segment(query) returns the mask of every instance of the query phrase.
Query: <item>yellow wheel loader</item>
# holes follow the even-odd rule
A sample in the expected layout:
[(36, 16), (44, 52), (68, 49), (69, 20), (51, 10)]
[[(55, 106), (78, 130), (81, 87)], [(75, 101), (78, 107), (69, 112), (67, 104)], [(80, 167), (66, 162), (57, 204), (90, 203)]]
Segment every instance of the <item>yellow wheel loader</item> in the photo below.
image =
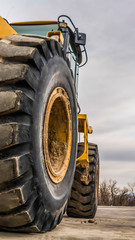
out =
[[(0, 17), (0, 229), (8, 231), (27, 232), (44, 232), (49, 231), (56, 227), (61, 221), (64, 213), (67, 212), (68, 216), (87, 218), (94, 218), (97, 208), (99, 175), (99, 161), (97, 145), (88, 142), (88, 134), (92, 133), (92, 129), (88, 124), (87, 116), (84, 114), (80, 114), (80, 109), (77, 98), (79, 70), (87, 61), (87, 53), (85, 47), (86, 35), (79, 32), (70, 18), (65, 15), (61, 15), (57, 21), (39, 21), (21, 22), (9, 24), (6, 20)], [(79, 134), (84, 132), (84, 142), (79, 143)], [(71, 23), (73, 30), (66, 23), (65, 18)], [(86, 56), (86, 62), (82, 62), (82, 55)]]

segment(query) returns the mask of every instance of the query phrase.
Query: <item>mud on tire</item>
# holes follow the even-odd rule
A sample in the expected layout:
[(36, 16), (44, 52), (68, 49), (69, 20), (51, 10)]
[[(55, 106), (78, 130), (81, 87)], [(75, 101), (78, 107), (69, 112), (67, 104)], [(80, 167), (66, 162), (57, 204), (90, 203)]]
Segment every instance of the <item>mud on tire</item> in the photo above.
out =
[[(54, 40), (49, 39), (17, 35), (12, 35), (0, 40), (0, 228), (9, 231), (34, 232), (47, 231), (52, 229), (61, 221), (73, 179), (76, 155), (77, 129), (77, 111), (75, 94), (72, 75), (68, 65), (68, 61), (60, 44)], [(44, 158), (42, 132), (44, 118), (48, 100), (53, 90), (58, 87), (63, 88), (68, 96), (72, 114), (72, 127), (74, 130), (72, 137), (72, 145), (68, 168), (66, 173), (62, 180), (56, 184), (52, 182), (49, 176), (44, 162)]]

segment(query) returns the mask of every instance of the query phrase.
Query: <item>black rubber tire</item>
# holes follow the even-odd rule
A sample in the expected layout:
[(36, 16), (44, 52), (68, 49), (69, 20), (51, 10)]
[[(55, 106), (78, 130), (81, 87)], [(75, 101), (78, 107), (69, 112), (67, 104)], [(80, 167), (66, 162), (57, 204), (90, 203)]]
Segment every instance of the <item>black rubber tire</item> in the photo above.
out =
[[(3, 59), (0, 63), (0, 229), (9, 231), (32, 232), (42, 232), (49, 231), (54, 228), (59, 224), (62, 218), (69, 196), (74, 176), (75, 165), (77, 145), (77, 109), (73, 78), (69, 67), (69, 63), (60, 44), (56, 40), (35, 37), (16, 35), (11, 35), (4, 40), (0, 40), (0, 59)], [(42, 161), (43, 157), (42, 129), (45, 111), (49, 97), (55, 87), (63, 87), (69, 98), (72, 115), (72, 130), (73, 128), (71, 153), (68, 168), (66, 174), (61, 182), (56, 184), (52, 182)]]
[[(79, 164), (76, 168), (74, 179), (73, 186), (72, 185), (71, 195), (68, 202), (67, 209), (67, 214), (69, 217), (86, 218), (94, 218), (94, 217), (96, 213), (98, 201), (98, 196), (99, 176), (99, 158), (98, 149), (97, 145), (90, 143), (88, 144), (89, 164), (89, 184), (82, 182), (81, 177), (83, 173), (84, 169)], [(79, 143), (78, 146), (78, 157), (83, 153), (84, 147), (84, 143)]]

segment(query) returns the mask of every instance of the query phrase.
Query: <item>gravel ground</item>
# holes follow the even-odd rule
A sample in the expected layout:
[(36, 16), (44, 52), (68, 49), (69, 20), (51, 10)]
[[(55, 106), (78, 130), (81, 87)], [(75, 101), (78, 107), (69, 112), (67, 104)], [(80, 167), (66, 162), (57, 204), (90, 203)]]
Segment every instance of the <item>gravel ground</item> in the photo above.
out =
[(3, 232), (0, 232), (0, 240), (81, 240), (85, 239), (100, 240), (104, 239), (107, 240), (135, 240), (135, 207), (100, 207), (99, 205), (96, 217), (92, 220), (84, 219), (68, 218), (70, 217), (65, 216), (59, 226), (51, 232), (39, 234), (23, 234)]

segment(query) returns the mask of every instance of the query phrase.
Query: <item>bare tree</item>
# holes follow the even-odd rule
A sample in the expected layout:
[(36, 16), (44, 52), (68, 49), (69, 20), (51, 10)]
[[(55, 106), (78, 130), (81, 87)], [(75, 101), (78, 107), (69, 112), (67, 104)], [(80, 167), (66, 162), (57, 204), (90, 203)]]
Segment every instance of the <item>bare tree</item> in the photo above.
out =
[(128, 183), (128, 187), (123, 187), (122, 189), (118, 187), (117, 186), (117, 181), (115, 180), (110, 179), (108, 182), (104, 180), (101, 184), (100, 182), (99, 191), (99, 205), (103, 205), (124, 206), (135, 206), (135, 182), (133, 183)]
[(129, 195), (130, 196), (129, 199), (129, 205), (131, 206), (135, 206), (135, 182), (131, 183), (128, 183)]
[(131, 183), (128, 183), (129, 192), (133, 194), (134, 192), (135, 194), (135, 182)]
[(129, 205), (129, 201), (128, 188), (127, 187), (123, 187), (125, 188), (121, 189), (118, 197), (119, 202), (118, 203), (119, 206), (128, 206)]
[(100, 184), (99, 189), (99, 205), (109, 205), (109, 201), (110, 195), (107, 183), (108, 182), (104, 181)]
[(120, 190), (116, 185), (117, 185), (117, 181), (115, 180), (110, 179), (109, 182), (108, 186), (110, 194), (110, 205), (116, 205), (117, 194), (118, 194)]

